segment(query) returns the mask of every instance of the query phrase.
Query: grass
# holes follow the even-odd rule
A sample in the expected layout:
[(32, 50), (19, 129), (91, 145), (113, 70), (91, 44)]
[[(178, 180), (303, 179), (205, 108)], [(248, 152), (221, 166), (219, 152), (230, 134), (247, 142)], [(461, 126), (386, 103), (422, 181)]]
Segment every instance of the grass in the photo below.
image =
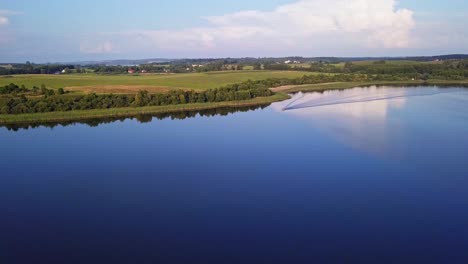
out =
[(309, 68), (311, 67), (311, 63), (300, 63), (298, 64), (289, 64), (287, 65), (291, 68)]
[(8, 115), (0, 115), (0, 125), (26, 124), (37, 123), (57, 122), (64, 121), (76, 121), (103, 118), (122, 117), (131, 117), (136, 115), (174, 113), (178, 112), (207, 110), (226, 107), (242, 107), (266, 105), (279, 101), (285, 100), (289, 98), (289, 96), (283, 93), (278, 93), (269, 97), (259, 97), (249, 100), (212, 103), (183, 104), (179, 105), (157, 106), (142, 107), (136, 108), (131, 107), (125, 108), (100, 109), (63, 112), (55, 112), (28, 114)]
[(224, 85), (243, 82), (249, 80), (261, 80), (269, 78), (293, 78), (302, 77), (307, 72), (287, 71), (234, 71), (230, 72), (194, 73), (182, 74), (154, 74), (141, 76), (125, 75), (107, 75), (85, 74), (59, 75), (16, 75), (8, 78), (0, 77), (0, 87), (12, 83), (19, 85), (24, 85), (29, 88), (43, 84), (50, 88), (58, 89), (59, 88), (73, 87), (75, 91), (82, 87), (86, 91), (92, 91), (94, 87), (98, 92), (106, 93), (106, 90), (102, 88), (115, 86), (124, 87), (128, 90), (135, 86), (137, 90), (139, 86), (153, 87), (157, 89), (179, 88), (186, 89), (203, 90), (211, 88), (216, 88)]

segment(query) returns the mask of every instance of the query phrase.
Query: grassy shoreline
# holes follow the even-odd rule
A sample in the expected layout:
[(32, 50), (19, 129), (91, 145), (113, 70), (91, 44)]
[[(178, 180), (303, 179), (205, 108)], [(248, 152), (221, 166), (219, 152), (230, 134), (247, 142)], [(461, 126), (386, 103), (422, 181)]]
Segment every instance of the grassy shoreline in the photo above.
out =
[(160, 106), (137, 107), (117, 108), (105, 109), (85, 110), (62, 112), (54, 112), (27, 114), (22, 114), (14, 115), (10, 114), (6, 115), (0, 115), (0, 125), (6, 125), (53, 122), (67, 121), (75, 121), (95, 119), (106, 118), (133, 117), (137, 115), (144, 115), (159, 114), (174, 113), (188, 111), (195, 111), (208, 110), (227, 107), (243, 107), (267, 105), (276, 102), (285, 100), (289, 98), (289, 96), (283, 93), (278, 93), (269, 97), (258, 97), (254, 99), (241, 101), (233, 101), (210, 103), (187, 104)]
[(276, 95), (268, 97), (259, 97), (254, 99), (241, 101), (232, 101), (212, 103), (185, 104), (161, 106), (137, 107), (86, 110), (62, 112), (55, 112), (13, 115), (0, 115), (0, 125), (8, 125), (55, 122), (67, 121), (68, 122), (105, 118), (133, 117), (137, 115), (143, 115), (175, 113), (179, 112), (209, 110), (227, 107), (243, 107), (267, 105), (272, 103), (286, 100), (290, 98), (287, 93), (304, 92), (318, 92), (337, 89), (347, 89), (357, 87), (377, 85), (399, 85), (403, 86), (426, 85), (457, 85), (468, 86), (468, 80), (454, 81), (434, 80), (424, 81), (393, 81), (371, 82), (340, 82), (316, 84), (307, 85), (287, 86), (272, 88)]

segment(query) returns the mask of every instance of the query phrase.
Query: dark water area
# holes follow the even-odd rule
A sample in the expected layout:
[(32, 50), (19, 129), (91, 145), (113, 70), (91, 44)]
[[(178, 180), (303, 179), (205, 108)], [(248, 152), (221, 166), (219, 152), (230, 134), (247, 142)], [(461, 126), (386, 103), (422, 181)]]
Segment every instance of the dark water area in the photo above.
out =
[(464, 263), (468, 262), (468, 100), (468, 88), (417, 87), (413, 88), (369, 87), (319, 93), (297, 94), (291, 100), (256, 109), (226, 109), (219, 113), (189, 113), (165, 116), (77, 123), (7, 127), (0, 128), (0, 263)]

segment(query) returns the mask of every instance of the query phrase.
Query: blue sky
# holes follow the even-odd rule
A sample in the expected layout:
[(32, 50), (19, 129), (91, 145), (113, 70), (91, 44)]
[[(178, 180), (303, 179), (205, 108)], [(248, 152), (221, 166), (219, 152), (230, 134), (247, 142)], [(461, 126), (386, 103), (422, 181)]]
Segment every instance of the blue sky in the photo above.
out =
[(16, 0), (0, 2), (0, 62), (23, 62), (27, 60), (40, 62), (127, 58), (166, 57), (277, 56), (297, 55), (302, 56), (369, 56), (426, 55), (446, 53), (468, 53), (468, 30), (463, 27), (468, 16), (468, 1), (402, 0), (397, 2), (393, 0), (255, 0), (221, 1), (217, 0), (181, 1), (155, 1), (93, 0), (68, 1), (50, 0), (46, 1)]

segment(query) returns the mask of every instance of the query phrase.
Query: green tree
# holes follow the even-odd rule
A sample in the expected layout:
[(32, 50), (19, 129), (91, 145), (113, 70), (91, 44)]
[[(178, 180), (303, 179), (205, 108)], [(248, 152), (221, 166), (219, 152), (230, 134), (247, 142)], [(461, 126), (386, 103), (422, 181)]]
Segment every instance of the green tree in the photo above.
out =
[(135, 98), (133, 104), (133, 105), (138, 107), (145, 106), (149, 103), (149, 99), (150, 99), (148, 95), (148, 91), (139, 91), (135, 96)]
[(3, 105), (0, 109), (0, 114), (9, 114), (10, 112), (10, 110), (8, 106), (6, 104), (4, 107)]
[(185, 95), (181, 94), (180, 96), (179, 94), (179, 100), (181, 104), (186, 104), (187, 102), (186, 97), (185, 99)]

